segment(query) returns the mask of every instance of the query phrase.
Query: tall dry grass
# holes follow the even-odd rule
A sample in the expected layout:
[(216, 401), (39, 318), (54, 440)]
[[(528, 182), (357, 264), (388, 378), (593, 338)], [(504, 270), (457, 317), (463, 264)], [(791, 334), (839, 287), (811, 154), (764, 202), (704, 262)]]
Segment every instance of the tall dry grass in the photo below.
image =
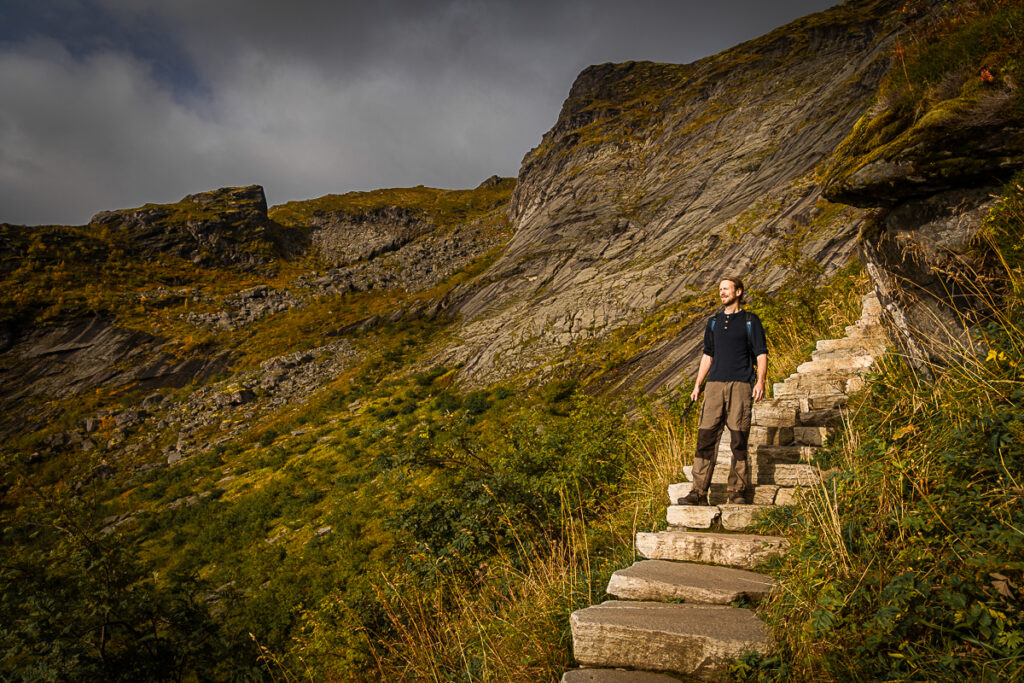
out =
[(989, 217), (973, 248), (948, 273), (951, 295), (973, 303), (969, 310), (937, 312), (932, 324), (945, 326), (943, 334), (928, 338), (930, 357), (915, 357), (930, 373), (924, 376), (895, 351), (884, 357), (866, 391), (853, 399), (845, 425), (822, 458), (834, 473), (819, 486), (806, 489), (795, 514), (788, 519), (791, 550), (777, 571), (779, 589), (760, 607), (776, 636), (779, 654), (751, 665), (749, 661), (738, 667), (746, 680), (857, 680), (1004, 681), (1024, 678), (1024, 618), (1019, 608), (1024, 574), (1024, 516), (1020, 502), (1024, 493), (1024, 425), (1020, 418), (1024, 405), (1024, 188), (1019, 178)]

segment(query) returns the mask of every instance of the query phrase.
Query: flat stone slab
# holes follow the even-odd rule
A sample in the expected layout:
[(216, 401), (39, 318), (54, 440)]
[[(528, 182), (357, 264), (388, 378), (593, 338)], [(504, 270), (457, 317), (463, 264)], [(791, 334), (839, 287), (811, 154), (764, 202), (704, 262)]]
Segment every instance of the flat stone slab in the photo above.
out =
[(752, 526), (758, 515), (770, 506), (768, 505), (745, 505), (728, 504), (720, 506), (720, 519), (722, 528), (730, 531), (741, 530)]
[(704, 529), (710, 528), (719, 516), (721, 510), (716, 506), (671, 505), (667, 508), (666, 519), (669, 525), (691, 528)]
[[(745, 496), (748, 502), (757, 505), (771, 505), (774, 501), (778, 487), (773, 485), (758, 485), (752, 487), (745, 492)], [(668, 492), (670, 504), (679, 505), (684, 497), (689, 494), (693, 486), (692, 481), (673, 483), (668, 486)], [(726, 485), (713, 483), (707, 492), (710, 505), (719, 505), (728, 503), (730, 495)]]
[(776, 485), (785, 487), (817, 485), (821, 480), (820, 470), (816, 466), (800, 464), (772, 464), (762, 469), (759, 473), (759, 481), (768, 479)]
[(798, 421), (800, 426), (825, 426), (837, 424), (840, 422), (843, 412), (843, 408), (834, 408), (830, 409), (819, 409), (799, 412)]
[(756, 402), (752, 408), (752, 421), (754, 425), (777, 428), (792, 427), (797, 424), (797, 416), (799, 409), (799, 404), (795, 405), (789, 402), (773, 401)]
[(657, 601), (682, 600), (688, 603), (727, 604), (744, 598), (756, 603), (766, 596), (775, 584), (774, 579), (762, 574), (745, 570), (709, 565), (659, 560), (642, 560), (625, 569), (618, 570), (612, 576), (607, 588), (608, 593), (621, 599)]
[[(795, 463), (809, 461), (820, 449), (820, 444), (814, 445), (804, 442), (803, 444), (781, 445), (764, 445), (756, 447), (755, 454), (759, 467), (763, 468), (768, 462), (779, 463)], [(819, 429), (817, 428), (804, 428), (796, 427), (794, 433), (799, 429)]]
[(561, 683), (679, 683), (681, 679), (667, 674), (641, 671), (618, 669), (589, 668), (585, 669), (577, 669), (566, 671), (561, 678)]
[(750, 430), (748, 442), (748, 449), (755, 445), (765, 444), (768, 445), (787, 445), (793, 442), (793, 429), (789, 427), (772, 427), (757, 425), (752, 425)]
[(645, 558), (716, 564), (744, 568), (753, 568), (767, 559), (784, 554), (790, 545), (784, 537), (670, 530), (659, 532), (638, 532), (635, 540), (637, 552)]
[(800, 399), (800, 412), (816, 410), (831, 409), (835, 409), (843, 407), (848, 403), (848, 396), (844, 393), (829, 392), (809, 395)]
[[(826, 426), (798, 426), (793, 429), (795, 441), (801, 444), (813, 446), (822, 446), (827, 442), (832, 430)], [(802, 460), (807, 460), (810, 458), (802, 456)], [(812, 451), (809, 455), (813, 455)]]
[[(817, 349), (812, 352), (811, 358), (816, 361), (847, 358), (853, 356), (869, 356), (878, 359), (885, 351), (885, 345), (864, 338), (844, 339), (837, 340), (821, 340)], [(821, 342), (842, 342), (842, 344), (828, 343), (821, 347)]]
[(748, 650), (767, 654), (770, 650), (767, 628), (751, 610), (724, 606), (610, 601), (576, 611), (570, 616), (574, 655), (578, 663), (589, 666), (622, 667), (678, 673), (705, 681), (725, 681), (730, 662)]
[(797, 369), (798, 373), (833, 372), (837, 373), (865, 371), (874, 363), (874, 358), (870, 355), (853, 355), (844, 357), (840, 355), (832, 358), (811, 360), (801, 364)]
[(794, 505), (798, 503), (797, 496), (798, 489), (794, 487), (780, 487), (778, 490), (775, 501), (775, 505)]
[(773, 395), (778, 397), (812, 394), (828, 394), (843, 393), (847, 391), (848, 379), (844, 377), (836, 378), (820, 378), (816, 375), (801, 375), (794, 378), (788, 379), (781, 383), (774, 383), (773, 388)]

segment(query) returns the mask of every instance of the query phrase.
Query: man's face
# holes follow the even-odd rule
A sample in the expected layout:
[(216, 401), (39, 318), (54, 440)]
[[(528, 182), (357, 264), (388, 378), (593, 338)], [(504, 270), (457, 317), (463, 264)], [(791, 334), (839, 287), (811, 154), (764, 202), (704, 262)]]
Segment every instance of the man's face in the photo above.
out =
[(742, 290), (737, 290), (733, 282), (729, 280), (722, 280), (719, 289), (719, 293), (721, 301), (724, 306), (729, 306), (738, 301), (739, 296)]

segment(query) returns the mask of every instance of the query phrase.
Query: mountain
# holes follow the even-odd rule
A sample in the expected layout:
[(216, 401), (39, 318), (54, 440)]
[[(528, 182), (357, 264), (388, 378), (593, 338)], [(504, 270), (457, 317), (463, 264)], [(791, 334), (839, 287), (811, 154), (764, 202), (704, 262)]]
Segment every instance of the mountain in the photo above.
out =
[[(0, 435), (3, 439), (4, 580), (1, 672), (17, 677), (41, 661), (52, 679), (199, 677), (263, 676), (276, 652), (289, 667), (312, 666), (322, 677), (370, 679), (400, 670), (419, 614), (444, 625), (444, 606), (520, 580), (532, 562), (565, 549), (567, 524), (593, 524), (595, 563), (611, 554), (619, 531), (637, 523), (621, 506), (650, 427), (644, 411), (669, 410), (696, 370), (699, 339), (722, 274), (741, 275), (772, 340), (773, 375), (791, 372), (815, 335), (851, 322), (864, 289), (874, 288), (884, 305), (889, 334), (922, 373), (974, 340), (971, 330), (994, 319), (992, 302), (964, 281), (998, 282), (998, 270), (977, 240), (1006, 182), (1024, 167), (1020, 45), (1003, 28), (1021, 12), (1011, 1), (968, 10), (939, 3), (852, 0), (687, 66), (638, 62), (589, 66), (578, 76), (552, 129), (524, 157), (518, 178), (491, 177), (472, 189), (399, 188), (325, 196), (268, 208), (260, 186), (199, 191), (175, 203), (101, 212), (80, 226), (0, 226)], [(568, 657), (549, 623), (533, 676), (547, 675)]]

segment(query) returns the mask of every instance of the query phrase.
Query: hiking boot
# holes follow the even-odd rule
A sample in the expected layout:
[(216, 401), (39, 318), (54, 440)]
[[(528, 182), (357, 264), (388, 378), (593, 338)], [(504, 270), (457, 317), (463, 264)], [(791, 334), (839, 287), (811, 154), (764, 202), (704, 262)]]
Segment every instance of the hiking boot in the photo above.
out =
[(685, 505), (695, 505), (706, 506), (709, 504), (707, 494), (700, 494), (695, 490), (691, 490), (685, 497), (681, 499), (680, 504)]
[(741, 505), (747, 505), (747, 500), (742, 492), (732, 492), (729, 499), (730, 504)]

